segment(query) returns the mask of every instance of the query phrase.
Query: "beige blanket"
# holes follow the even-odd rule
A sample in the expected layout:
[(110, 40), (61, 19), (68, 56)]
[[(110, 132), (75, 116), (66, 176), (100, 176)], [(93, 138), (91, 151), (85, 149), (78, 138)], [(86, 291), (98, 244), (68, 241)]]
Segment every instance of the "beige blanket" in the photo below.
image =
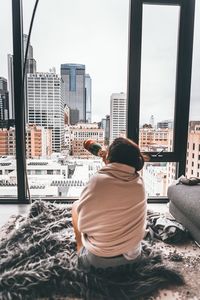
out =
[(78, 227), (82, 234), (82, 241), (84, 246), (91, 252), (96, 255), (105, 257), (114, 256), (127, 253), (136, 247), (144, 237), (146, 214), (146, 200), (143, 180), (135, 170), (133, 167), (118, 163), (112, 163), (107, 165), (100, 170), (90, 180), (88, 184), (83, 191), (80, 198), (77, 210), (78, 214)]

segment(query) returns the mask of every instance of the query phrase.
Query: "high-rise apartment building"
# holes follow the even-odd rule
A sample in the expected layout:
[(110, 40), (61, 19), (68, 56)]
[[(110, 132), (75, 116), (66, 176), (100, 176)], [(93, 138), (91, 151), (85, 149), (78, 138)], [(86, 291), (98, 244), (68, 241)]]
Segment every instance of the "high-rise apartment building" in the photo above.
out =
[(52, 129), (52, 150), (55, 152), (61, 152), (64, 142), (64, 106), (63, 99), (62, 80), (57, 74), (53, 73), (37, 73), (33, 74), (27, 74), (27, 89), (28, 111), (28, 124), (36, 124), (37, 126), (41, 126), (47, 129)]
[[(91, 119), (91, 79), (89, 75), (85, 73), (85, 65), (79, 64), (61, 64), (61, 77), (64, 82), (64, 102), (70, 109), (70, 121), (72, 125), (74, 125), (79, 122), (85, 122)], [(85, 115), (87, 111), (87, 116)]]
[(126, 97), (125, 93), (114, 93), (111, 95), (110, 102), (110, 143), (116, 138), (122, 136), (126, 136), (126, 129), (127, 109), (127, 104)]
[(0, 77), (0, 127), (5, 127), (7, 126), (7, 122), (9, 117), (9, 102), (7, 86), (7, 81), (4, 77)]

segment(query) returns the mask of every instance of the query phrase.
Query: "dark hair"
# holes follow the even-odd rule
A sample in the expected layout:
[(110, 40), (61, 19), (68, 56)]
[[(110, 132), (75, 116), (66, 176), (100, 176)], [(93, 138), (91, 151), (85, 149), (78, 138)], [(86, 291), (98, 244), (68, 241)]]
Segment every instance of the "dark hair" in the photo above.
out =
[(116, 138), (109, 147), (108, 152), (107, 161), (108, 159), (110, 163), (115, 163), (113, 162), (125, 164), (133, 167), (138, 171), (142, 169), (144, 164), (144, 157), (141, 153), (138, 145), (131, 140), (127, 138), (119, 137), (121, 138)]

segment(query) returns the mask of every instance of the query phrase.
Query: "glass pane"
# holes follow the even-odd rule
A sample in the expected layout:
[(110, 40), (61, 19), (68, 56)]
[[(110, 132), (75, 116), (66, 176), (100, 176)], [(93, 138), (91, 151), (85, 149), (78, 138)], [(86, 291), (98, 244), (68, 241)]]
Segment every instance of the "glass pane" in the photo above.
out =
[(196, 177), (200, 178), (200, 87), (199, 83), (200, 77), (200, 30), (199, 32), (200, 25), (200, 20), (198, 17), (198, 13), (200, 9), (200, 2), (196, 1), (195, 15), (194, 32), (193, 60), (192, 71), (191, 93), (190, 112), (189, 124), (188, 137), (187, 154), (186, 165), (186, 175), (188, 178), (192, 177)]
[(12, 28), (12, 8), (11, 1), (6, 0), (2, 0), (0, 3), (0, 34), (2, 42), (1, 43), (0, 59), (1, 63), (0, 74), (0, 198), (15, 197), (17, 196), (17, 189), (16, 166), (16, 162), (15, 155), (16, 151), (15, 144), (15, 136), (14, 113), (13, 86), (13, 61)]
[(176, 6), (143, 5), (142, 44), (141, 69), (140, 113), (140, 143), (142, 151), (173, 151), (172, 139), (174, 118), (175, 96), (176, 73), (177, 51), (177, 46), (179, 22), (179, 13), (180, 7)]
[[(127, 68), (129, 0), (121, 0), (117, 1), (109, 0), (67, 0), (44, 0), (39, 2), (34, 23), (29, 47), (26, 74), (26, 115), (27, 163), (28, 177), (30, 192), (33, 197), (43, 196), (78, 197), (81, 191), (88, 180), (102, 165), (102, 160), (92, 155), (83, 148), (83, 140), (92, 139), (103, 145), (109, 143), (110, 135), (110, 119), (114, 120), (111, 131), (113, 136), (125, 135), (126, 121), (126, 102)], [(23, 2), (24, 16), (24, 46), (26, 46), (27, 36), (31, 15), (35, 1), (28, 0)], [(110, 110), (111, 102), (115, 100), (117, 109)]]
[(172, 184), (175, 179), (176, 171), (176, 163), (164, 162), (159, 162), (155, 163), (145, 163), (144, 167), (141, 172), (145, 183), (146, 192), (148, 197), (166, 197), (167, 195), (167, 190), (169, 185)]

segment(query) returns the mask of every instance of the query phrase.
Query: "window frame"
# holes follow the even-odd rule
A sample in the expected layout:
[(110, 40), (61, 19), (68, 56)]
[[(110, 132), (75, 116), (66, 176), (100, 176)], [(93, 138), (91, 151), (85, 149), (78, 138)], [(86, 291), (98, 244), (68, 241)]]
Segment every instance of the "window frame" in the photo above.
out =
[[(139, 139), (139, 124), (140, 102), (140, 86), (141, 52), (142, 18), (142, 8), (143, 4), (163, 5), (180, 5), (180, 22), (178, 47), (176, 89), (175, 100), (174, 151), (159, 154), (154, 152), (149, 153), (151, 156), (151, 162), (178, 162), (177, 177), (185, 173), (188, 129), (191, 77), (193, 41), (195, 0), (130, 0), (129, 33), (128, 73), (127, 104), (128, 102), (127, 129), (127, 136), (138, 143)], [(26, 157), (25, 132), (25, 103), (23, 85), (23, 62), (24, 58), (23, 47), (23, 27), (22, 0), (12, 0), (13, 43), (14, 85), (16, 140), (16, 157), (17, 179), (17, 197), (0, 199), (0, 203), (4, 203), (8, 204), (13, 203), (29, 203), (27, 192)], [(62, 202), (69, 202), (69, 198), (65, 201), (61, 198), (57, 197), (52, 199), (44, 198), (47, 200)], [(167, 197), (162, 197), (163, 202), (167, 202)], [(152, 203), (155, 199), (147, 199)]]
[(142, 33), (142, 26), (143, 4), (158, 5), (177, 5), (180, 7), (179, 30), (178, 36), (177, 55), (176, 82), (175, 91), (174, 131), (173, 140), (174, 148), (172, 152), (164, 152), (160, 153), (154, 152), (143, 152), (151, 157), (150, 162), (177, 162), (176, 178), (185, 174), (187, 146), (188, 130), (189, 114), (190, 100), (191, 78), (193, 44), (194, 24), (194, 20), (195, 0), (131, 0), (130, 5), (129, 44), (128, 65), (128, 77), (127, 100), (128, 104), (127, 125), (127, 136), (139, 144), (139, 127), (140, 105), (140, 92), (141, 70)]

